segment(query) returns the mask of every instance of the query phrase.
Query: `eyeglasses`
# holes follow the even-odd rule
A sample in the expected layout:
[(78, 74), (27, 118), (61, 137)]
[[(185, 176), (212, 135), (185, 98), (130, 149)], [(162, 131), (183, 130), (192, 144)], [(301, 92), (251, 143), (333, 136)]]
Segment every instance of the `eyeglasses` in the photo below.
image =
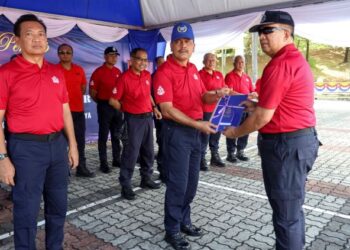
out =
[(267, 35), (279, 30), (288, 30), (288, 29), (280, 27), (265, 27), (258, 30), (259, 37), (262, 34)]
[(131, 57), (137, 61), (146, 62), (148, 62), (148, 59), (147, 58), (133, 57)]
[(65, 54), (70, 55), (73, 53), (69, 51), (59, 51), (58, 54), (63, 55)]

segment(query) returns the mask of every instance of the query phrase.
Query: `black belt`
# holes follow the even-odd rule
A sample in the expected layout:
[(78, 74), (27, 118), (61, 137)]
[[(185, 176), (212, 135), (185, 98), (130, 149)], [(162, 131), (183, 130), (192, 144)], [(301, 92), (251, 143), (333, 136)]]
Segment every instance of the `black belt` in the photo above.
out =
[(62, 133), (62, 131), (58, 131), (60, 132), (56, 132), (48, 134), (38, 134), (20, 133), (10, 133), (10, 137), (17, 139), (29, 141), (48, 142), (52, 141), (58, 138)]
[(153, 115), (153, 113), (152, 112), (148, 112), (139, 114), (131, 114), (133, 113), (124, 112), (125, 115), (128, 116), (141, 119), (146, 118), (152, 117)]
[(313, 127), (308, 127), (310, 128), (306, 128), (298, 130), (291, 132), (280, 133), (272, 134), (260, 133), (260, 136), (264, 139), (277, 139), (283, 137), (289, 138), (298, 136), (312, 133), (316, 133), (316, 129)]

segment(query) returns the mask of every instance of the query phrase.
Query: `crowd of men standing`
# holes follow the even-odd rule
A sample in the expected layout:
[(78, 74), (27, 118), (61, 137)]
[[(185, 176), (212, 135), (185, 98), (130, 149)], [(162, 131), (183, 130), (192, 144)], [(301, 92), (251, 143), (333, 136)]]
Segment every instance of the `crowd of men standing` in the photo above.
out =
[[(205, 158), (208, 143), (211, 153), (210, 165), (225, 167), (218, 150), (220, 135), (209, 120), (218, 100), (226, 95), (249, 94), (251, 98), (257, 98), (250, 77), (244, 73), (244, 60), (242, 56), (235, 56), (233, 70), (224, 77), (216, 69), (216, 56), (210, 53), (205, 55), (203, 61), (204, 67), (200, 71), (189, 61), (195, 46), (192, 26), (184, 21), (174, 25), (170, 41), (171, 53), (152, 76), (147, 70), (148, 52), (142, 48), (133, 49), (130, 54), (130, 68), (123, 73), (115, 66), (119, 52), (113, 47), (107, 47), (104, 52), (105, 63), (94, 71), (89, 82), (89, 94), (96, 103), (99, 127), (98, 147), (101, 171), (108, 174), (111, 170), (108, 164), (106, 145), (109, 132), (112, 140), (112, 165), (120, 168), (119, 181), (122, 187), (121, 196), (131, 201), (136, 197), (131, 184), (135, 165), (139, 158), (142, 188), (159, 189), (160, 185), (152, 179), (154, 155), (153, 134), (154, 118), (157, 122), (159, 150), (157, 158), (161, 179), (166, 185), (164, 213), (165, 240), (175, 249), (190, 249), (190, 244), (183, 235), (198, 237), (205, 232), (191, 222), (191, 204), (196, 194), (200, 170), (209, 170)], [(8, 135), (5, 142), (4, 131), (0, 128), (0, 181), (13, 187), (15, 249), (35, 249), (36, 222), (42, 193), (44, 198), (46, 229), (46, 249), (62, 249), (64, 221), (67, 209), (67, 192), (69, 168), (77, 168), (76, 175), (80, 177), (95, 177), (87, 167), (85, 155), (85, 124), (83, 100), (87, 83), (84, 70), (73, 62), (73, 48), (68, 44), (61, 44), (57, 51), (60, 61), (58, 66), (47, 62), (44, 57), (47, 48), (46, 25), (33, 14), (20, 16), (14, 27), (16, 42), (22, 54), (0, 68), (0, 121), (6, 116)], [(293, 44), (294, 21), (288, 13), (279, 11), (267, 11), (259, 24), (251, 28), (250, 32), (258, 32), (263, 52), (272, 58), (261, 78), (258, 103), (249, 99), (243, 103), (247, 109), (238, 128), (229, 127), (223, 133), (227, 138), (227, 161), (232, 162), (250, 160), (244, 153), (249, 133), (259, 129), (259, 151), (261, 156), (265, 188), (272, 208), (277, 249), (302, 249), (305, 242), (305, 222), (302, 206), (304, 201), (306, 177), (312, 166), (317, 155), (318, 144), (313, 106), (313, 87), (312, 74), (305, 60)]]

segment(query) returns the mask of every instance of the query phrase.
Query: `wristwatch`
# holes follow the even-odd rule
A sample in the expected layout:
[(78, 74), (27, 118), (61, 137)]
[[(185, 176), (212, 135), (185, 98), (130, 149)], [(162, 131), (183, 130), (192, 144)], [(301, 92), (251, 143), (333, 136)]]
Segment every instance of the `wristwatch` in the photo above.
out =
[(8, 154), (4, 153), (0, 153), (0, 160), (4, 160), (7, 156), (8, 158)]

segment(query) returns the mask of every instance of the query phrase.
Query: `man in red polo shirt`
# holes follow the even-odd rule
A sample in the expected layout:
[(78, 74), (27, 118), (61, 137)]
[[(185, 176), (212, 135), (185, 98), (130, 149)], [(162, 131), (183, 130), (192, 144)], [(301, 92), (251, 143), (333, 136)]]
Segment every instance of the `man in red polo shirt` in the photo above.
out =
[(154, 90), (156, 101), (160, 106), (164, 120), (162, 130), (162, 137), (164, 170), (166, 182), (165, 205), (165, 240), (176, 249), (190, 249), (190, 246), (181, 233), (182, 232), (190, 236), (202, 236), (202, 230), (192, 224), (191, 217), (191, 209), (190, 205), (195, 197), (199, 178), (200, 161), (201, 157), (200, 137), (201, 133), (215, 133), (214, 125), (207, 121), (202, 121), (203, 115), (203, 103), (214, 103), (221, 97), (230, 93), (229, 88), (224, 88), (217, 91), (207, 91), (200, 77), (195, 65), (189, 62), (189, 60), (194, 50), (194, 37), (191, 25), (184, 22), (176, 24), (173, 28), (171, 40), (171, 48), (172, 54), (168, 56), (166, 61), (158, 68), (154, 78)]
[(250, 28), (250, 32), (258, 32), (262, 51), (272, 59), (264, 69), (260, 84), (259, 99), (258, 103), (245, 101), (248, 110), (253, 112), (238, 128), (228, 128), (224, 133), (227, 137), (236, 138), (259, 129), (259, 140), (258, 145), (261, 158), (265, 188), (273, 213), (273, 222), (276, 238), (276, 249), (285, 249), (300, 250), (304, 248), (305, 240), (305, 220), (302, 206), (305, 198), (305, 184), (307, 173), (311, 170), (317, 155), (319, 144), (315, 128), (316, 120), (314, 108), (314, 89), (313, 76), (309, 66), (302, 54), (298, 51), (293, 42), (294, 22), (289, 13), (281, 11), (266, 11), (262, 18), (261, 23)]
[(40, 209), (41, 197), (43, 196), (44, 204), (46, 249), (62, 249), (64, 234), (64, 225), (67, 208), (67, 192), (69, 172), (69, 163), (74, 169), (78, 164), (78, 153), (64, 76), (61, 70), (56, 66), (46, 61), (44, 57), (48, 44), (45, 24), (34, 15), (28, 14), (20, 17), (14, 24), (14, 31), (16, 44), (21, 50), (21, 55), (0, 68), (0, 123), (3, 121), (5, 114), (9, 133), (7, 142), (5, 146), (3, 129), (0, 125), (0, 181), (12, 186), (13, 208), (14, 242), (16, 249), (35, 249), (35, 241), (37, 229), (37, 216)]
[(68, 92), (69, 98), (69, 105), (72, 115), (74, 125), (74, 129), (78, 146), (79, 156), (79, 164), (76, 172), (76, 176), (81, 177), (92, 177), (95, 175), (86, 167), (85, 148), (85, 132), (86, 128), (85, 123), (84, 104), (83, 97), (86, 91), (86, 80), (85, 73), (82, 67), (72, 62), (73, 56), (73, 48), (68, 44), (62, 44), (58, 46), (57, 52), (60, 60), (59, 64), (64, 74)]
[(113, 160), (112, 165), (116, 167), (120, 167), (121, 141), (120, 143), (123, 127), (123, 114), (109, 105), (109, 100), (112, 94), (112, 90), (114, 87), (116, 81), (121, 74), (121, 72), (118, 68), (114, 66), (117, 62), (117, 56), (120, 55), (115, 47), (107, 47), (104, 52), (105, 63), (93, 72), (89, 85), (89, 93), (91, 97), (97, 104), (97, 110), (99, 127), (98, 142), (98, 147), (100, 162), (100, 170), (104, 173), (108, 173), (111, 171), (107, 161), (107, 149), (106, 145), (109, 132), (111, 136), (112, 150), (112, 154)]
[[(232, 71), (228, 73), (225, 77), (225, 81), (226, 85), (234, 91), (240, 94), (250, 94), (254, 92), (254, 88), (251, 79), (248, 75), (244, 73), (244, 68), (245, 64), (244, 59), (241, 55), (237, 55), (234, 59), (234, 67)], [(250, 159), (245, 155), (244, 150), (247, 146), (249, 134), (238, 138), (233, 139), (229, 138), (226, 139), (227, 153), (227, 161), (233, 162), (233, 163), (237, 161), (237, 158), (242, 161), (247, 161)], [(241, 123), (248, 117), (248, 113), (246, 112), (242, 114)], [(237, 153), (235, 154), (236, 149)]]
[[(222, 73), (216, 70), (217, 61), (216, 54), (208, 53), (204, 55), (203, 63), (204, 67), (199, 72), (202, 82), (203, 80), (204, 85), (207, 90), (219, 90), (225, 86), (224, 79)], [(211, 152), (211, 157), (210, 164), (216, 166), (221, 167), (225, 167), (225, 163), (221, 159), (219, 153), (219, 143), (221, 132), (216, 132), (218, 133), (207, 135), (209, 134), (201, 133), (201, 162), (200, 169), (207, 172), (208, 168), (205, 157), (208, 144)], [(203, 120), (209, 121), (213, 111), (215, 111), (216, 103), (211, 104), (204, 104), (203, 109), (204, 113)]]
[(136, 48), (130, 52), (130, 68), (119, 78), (115, 87), (113, 93), (110, 103), (113, 107), (124, 112), (128, 137), (128, 141), (122, 154), (122, 159), (119, 180), (122, 187), (121, 193), (124, 198), (130, 200), (136, 199), (132, 188), (131, 181), (138, 155), (140, 154), (140, 159), (141, 187), (155, 189), (161, 188), (159, 184), (154, 182), (151, 177), (153, 172), (154, 151), (153, 138), (153, 112), (157, 119), (161, 119), (161, 114), (155, 104), (151, 95), (151, 74), (146, 70), (148, 61), (146, 49)]

